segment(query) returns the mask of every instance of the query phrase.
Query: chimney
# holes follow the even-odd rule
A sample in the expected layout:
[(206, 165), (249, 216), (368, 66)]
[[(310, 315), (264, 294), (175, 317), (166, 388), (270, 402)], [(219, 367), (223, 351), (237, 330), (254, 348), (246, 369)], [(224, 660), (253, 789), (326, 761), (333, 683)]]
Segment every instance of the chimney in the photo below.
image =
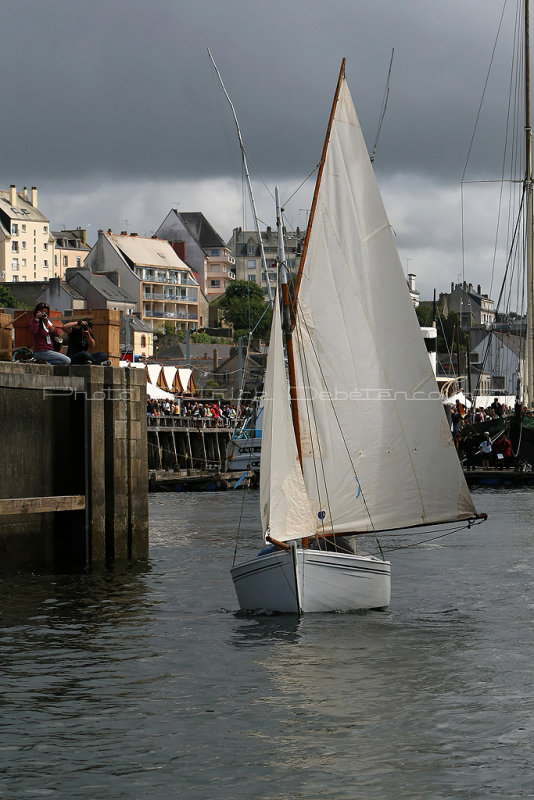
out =
[(76, 233), (81, 243), (85, 245), (87, 241), (86, 229), (84, 229), (80, 227), (76, 228)]
[(477, 288), (477, 294), (480, 295), (481, 295), (481, 285), (478, 285)]
[(454, 290), (454, 282), (451, 282), (451, 294)]
[(416, 288), (415, 285), (415, 281), (416, 275), (412, 273), (409, 273), (407, 277), (408, 277), (408, 281), (409, 289), (411, 292), (415, 292)]
[(120, 287), (120, 277), (119, 272), (115, 270), (116, 271), (107, 272), (105, 275), (108, 279), (118, 287)]
[(214, 349), (213, 354), (213, 370), (216, 371), (218, 367), (218, 350), (216, 349)]
[(470, 282), (468, 288), (469, 292), (473, 292), (473, 286)]
[(27, 203), (28, 201), (28, 192), (27, 187), (24, 187), (23, 190), (23, 198)]
[(169, 243), (178, 256), (182, 261), (185, 261), (186, 253), (186, 246), (184, 241), (170, 241)]
[(107, 231), (108, 236), (109, 235), (112, 235), (112, 230), (110, 227)]
[(38, 204), (38, 193), (37, 186), (36, 188), (35, 186), (31, 188), (31, 205), (35, 208), (37, 208)]
[(10, 205), (12, 206), (16, 206), (17, 199), (16, 186), (12, 184), (11, 186), (10, 184)]

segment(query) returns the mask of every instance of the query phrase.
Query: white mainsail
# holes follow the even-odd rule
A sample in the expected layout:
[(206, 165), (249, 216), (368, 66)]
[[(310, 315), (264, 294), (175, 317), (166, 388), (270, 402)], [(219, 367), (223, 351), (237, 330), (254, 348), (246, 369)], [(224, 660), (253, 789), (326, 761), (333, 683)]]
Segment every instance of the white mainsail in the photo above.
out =
[(323, 517), (322, 531), (344, 532), (391, 529), (468, 518), (476, 514), (464, 479), (388, 221), (347, 84), (343, 79), (333, 121), (298, 297), (296, 328), (293, 335), (304, 479), (310, 503)]
[(298, 456), (291, 415), (288, 386), (285, 368), (279, 302), (277, 292), (274, 308), (266, 370), (264, 392), (263, 429), (260, 469), (260, 510), (264, 537), (268, 531), (272, 537), (281, 541), (301, 538), (315, 534), (316, 524), (308, 500)]

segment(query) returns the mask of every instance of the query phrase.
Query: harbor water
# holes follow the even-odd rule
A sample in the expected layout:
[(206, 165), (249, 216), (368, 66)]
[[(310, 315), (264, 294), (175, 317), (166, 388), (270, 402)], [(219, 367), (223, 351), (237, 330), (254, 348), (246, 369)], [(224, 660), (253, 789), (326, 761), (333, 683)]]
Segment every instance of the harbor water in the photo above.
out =
[(534, 599), (534, 489), (475, 490), (476, 509), (490, 514), (487, 523), (412, 547), (404, 546), (430, 537), (427, 533), (382, 537), (392, 564), (392, 600), (389, 612), (292, 616), (253, 616), (239, 613), (229, 573), (236, 547), (239, 560), (261, 548), (257, 492), (150, 495), (150, 562), (84, 574), (19, 574), (1, 578), (1, 662), (0, 799), (53, 798), (119, 800), (251, 800), (316, 800), (424, 800), (534, 797), (534, 701), (532, 679)]

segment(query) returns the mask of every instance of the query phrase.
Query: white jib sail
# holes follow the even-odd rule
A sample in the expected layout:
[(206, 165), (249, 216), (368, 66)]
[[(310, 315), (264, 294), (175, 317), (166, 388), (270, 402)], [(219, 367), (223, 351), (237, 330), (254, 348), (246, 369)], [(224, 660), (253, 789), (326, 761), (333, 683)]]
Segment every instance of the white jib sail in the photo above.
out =
[(264, 536), (268, 530), (272, 537), (281, 541), (297, 539), (314, 534), (316, 529), (315, 520), (309, 504), (299, 461), (291, 415), (288, 385), (285, 368), (278, 293), (274, 305), (270, 340), (265, 377), (262, 444), (260, 468), (260, 509)]
[(339, 532), (391, 529), (468, 518), (476, 513), (462, 472), (402, 268), (348, 87), (343, 79), (330, 139), (300, 287), (296, 329), (293, 337), (296, 366), (304, 478), (310, 503), (324, 516), (324, 530)]

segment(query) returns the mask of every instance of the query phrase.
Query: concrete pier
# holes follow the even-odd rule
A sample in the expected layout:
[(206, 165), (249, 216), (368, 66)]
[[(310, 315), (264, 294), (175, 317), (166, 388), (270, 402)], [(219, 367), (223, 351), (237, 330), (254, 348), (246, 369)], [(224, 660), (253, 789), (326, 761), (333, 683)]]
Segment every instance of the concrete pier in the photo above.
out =
[(0, 455), (0, 569), (29, 567), (81, 568), (116, 559), (145, 559), (148, 554), (148, 488), (145, 374), (139, 371), (108, 367), (79, 366), (59, 367), (44, 365), (0, 362), (0, 422), (3, 446)]

